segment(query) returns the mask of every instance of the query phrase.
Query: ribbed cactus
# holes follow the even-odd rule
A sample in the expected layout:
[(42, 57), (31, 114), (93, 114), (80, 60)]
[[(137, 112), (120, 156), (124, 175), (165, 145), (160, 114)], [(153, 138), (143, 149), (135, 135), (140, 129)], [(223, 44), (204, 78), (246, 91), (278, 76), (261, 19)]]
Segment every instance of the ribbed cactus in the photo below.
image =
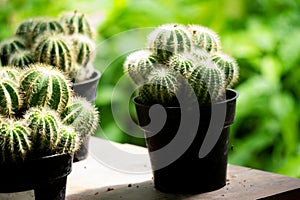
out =
[(0, 67), (0, 80), (3, 80), (7, 78), (13, 80), (11, 81), (15, 81), (17, 83), (19, 82), (20, 76), (20, 70), (18, 68), (10, 66), (2, 66), (4, 67)]
[(33, 145), (33, 147), (36, 151), (41, 152), (45, 154), (48, 154), (56, 148), (59, 141), (60, 140), (59, 129), (61, 126), (61, 122), (58, 114), (54, 111), (47, 107), (35, 107), (31, 108), (25, 113), (24, 118), (27, 124), (31, 131), (31, 138)]
[(43, 107), (48, 106), (52, 109), (57, 111), (58, 113), (62, 113), (66, 107), (71, 97), (72, 93), (69, 82), (66, 78), (64, 74), (60, 71), (48, 65), (42, 64), (31, 64), (21, 78), (20, 83), (20, 93), (22, 94), (23, 104), (23, 108), (28, 108), (37, 106), (41, 106)]
[(21, 68), (25, 68), (26, 67), (30, 64), (34, 62), (34, 60), (31, 52), (27, 50), (23, 50), (25, 51), (21, 51), (17, 53), (15, 53), (10, 57), (9, 61), (9, 65), (16, 66)]
[(11, 56), (15, 53), (26, 50), (26, 47), (23, 40), (17, 37), (13, 37), (13, 38), (8, 39), (1, 42), (0, 45), (0, 57), (2, 65), (3, 66), (9, 65), (9, 61)]
[(239, 74), (238, 67), (237, 63), (236, 62), (233, 58), (226, 54), (218, 52), (219, 53), (215, 53), (212, 57), (212, 60), (216, 63), (218, 67), (224, 71), (226, 83), (226, 87), (231, 87), (237, 82)]
[(74, 13), (65, 13), (61, 16), (60, 21), (66, 28), (65, 28), (67, 33), (71, 35), (74, 34), (82, 34), (87, 36), (91, 38), (93, 38), (93, 30), (88, 20), (85, 15), (76, 11), (72, 12)]
[(70, 75), (71, 78), (74, 78), (78, 70), (77, 68), (78, 66), (74, 64), (74, 61), (72, 49), (71, 45), (66, 37), (67, 36), (59, 35), (50, 35), (52, 36), (43, 37), (39, 39), (35, 48), (34, 52), (34, 56), (37, 62), (39, 62), (43, 63), (57, 67), (63, 71)]
[(26, 126), (24, 125), (22, 120), (17, 121), (12, 119), (8, 119), (10, 120), (1, 120), (0, 123), (0, 163), (9, 163), (22, 161), (26, 159), (28, 153), (30, 152), (31, 148), (30, 133)]
[(32, 45), (33, 43), (33, 30), (37, 23), (41, 21), (43, 19), (39, 18), (34, 18), (30, 19), (27, 19), (21, 22), (17, 28), (16, 32), (16, 36), (17, 36), (23, 39), (25, 43), (25, 44), (29, 49)]
[(188, 28), (190, 31), (192, 35), (193, 42), (196, 47), (205, 49), (206, 51), (210, 53), (217, 52), (221, 50), (221, 46), (219, 37), (215, 32), (210, 29), (209, 28), (197, 25), (189, 25)]
[(71, 126), (62, 126), (59, 133), (60, 137), (60, 139), (55, 150), (55, 153), (58, 154), (72, 153), (79, 149), (80, 144), (79, 139), (73, 127)]
[(87, 135), (91, 135), (96, 130), (99, 120), (99, 115), (98, 111), (93, 104), (92, 104), (85, 99), (81, 97), (74, 97), (68, 106), (65, 110), (61, 115), (62, 121), (64, 124), (69, 125), (73, 127), (77, 133), (80, 133), (79, 137), (80, 139), (84, 139)]
[(138, 85), (145, 84), (145, 83), (148, 79), (148, 75), (153, 71), (157, 62), (157, 59), (150, 50), (139, 50), (129, 55), (124, 63), (124, 69), (125, 73), (129, 75), (132, 80)]
[(161, 67), (154, 70), (149, 74), (148, 81), (139, 91), (140, 100), (144, 103), (148, 104), (149, 103), (160, 103), (164, 105), (173, 104), (175, 103), (177, 94), (179, 93), (181, 85), (180, 80), (178, 76), (174, 71), (170, 69), (165, 66), (159, 66)]
[(193, 46), (190, 32), (187, 30), (185, 26), (178, 24), (167, 24), (159, 27), (149, 34), (148, 39), (148, 47), (153, 50), (153, 51), (159, 58), (163, 62), (167, 60), (171, 55), (181, 53), (190, 52)]
[(217, 101), (224, 93), (225, 95), (225, 81), (223, 71), (218, 68), (213, 62), (209, 61), (206, 62), (208, 63), (203, 63), (195, 68), (190, 76), (188, 80), (196, 95), (200, 104), (204, 104), (213, 103)]
[(45, 35), (47, 35), (60, 34), (65, 32), (63, 27), (59, 21), (55, 19), (50, 19), (45, 18), (38, 21), (34, 26), (32, 32), (33, 41), (35, 41), (39, 37)]
[(19, 87), (17, 82), (9, 78), (2, 78), (4, 79), (0, 79), (0, 112), (1, 114), (6, 116), (7, 117), (12, 117), (20, 108), (21, 103), (21, 99), (19, 93)]
[[(193, 92), (196, 96), (200, 105), (214, 103), (225, 97), (226, 88), (230, 87), (237, 82), (238, 70), (238, 66), (234, 59), (221, 52), (221, 46), (219, 37), (215, 32), (208, 28), (197, 25), (191, 25), (185, 26), (178, 24), (167, 24), (160, 26), (150, 33), (148, 37), (147, 50), (133, 52), (127, 57), (123, 67), (125, 72), (139, 87), (139, 99), (142, 103), (149, 104), (160, 103), (167, 106), (174, 105), (176, 97), (182, 97), (191, 98)], [(193, 90), (189, 92), (190, 85)], [(149, 59), (154, 57), (153, 61)]]

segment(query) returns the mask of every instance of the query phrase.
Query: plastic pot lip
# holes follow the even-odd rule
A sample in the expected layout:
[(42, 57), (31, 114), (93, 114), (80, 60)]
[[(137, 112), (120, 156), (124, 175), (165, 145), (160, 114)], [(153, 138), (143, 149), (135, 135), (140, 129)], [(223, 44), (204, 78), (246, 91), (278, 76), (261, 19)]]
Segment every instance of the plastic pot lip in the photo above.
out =
[(98, 70), (94, 69), (94, 71), (91, 77), (91, 78), (88, 79), (84, 81), (74, 83), (73, 85), (76, 86), (80, 85), (84, 85), (84, 84), (96, 81), (100, 78), (101, 74), (102, 73)]
[[(232, 89), (226, 89), (226, 95), (228, 92), (232, 94), (232, 97), (228, 98), (226, 98), (226, 100), (219, 102), (214, 103), (213, 105), (219, 105), (230, 102), (234, 101), (238, 98), (239, 94), (236, 90)], [(139, 106), (140, 107), (148, 108), (152, 106), (153, 105), (146, 105), (141, 103), (137, 101), (138, 96), (134, 96), (132, 99), (132, 100), (134, 104)], [(180, 109), (180, 106), (162, 106), (169, 109)], [(211, 104), (207, 104), (209, 105), (204, 105), (199, 107), (204, 109), (206, 108), (210, 108), (211, 106)]]

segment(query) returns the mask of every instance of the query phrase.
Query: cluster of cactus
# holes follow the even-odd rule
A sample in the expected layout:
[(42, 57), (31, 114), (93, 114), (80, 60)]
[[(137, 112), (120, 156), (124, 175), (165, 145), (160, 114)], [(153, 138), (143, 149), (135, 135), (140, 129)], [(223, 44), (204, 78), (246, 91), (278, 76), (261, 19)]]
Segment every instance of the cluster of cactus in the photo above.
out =
[(23, 68), (33, 63), (45, 63), (57, 67), (63, 71), (75, 82), (81, 82), (90, 78), (94, 70), (93, 66), (95, 46), (95, 36), (93, 29), (90, 24), (85, 15), (84, 15), (74, 10), (74, 13), (64, 13), (58, 18), (42, 18), (38, 17), (25, 20), (18, 26), (15, 35), (11, 38), (5, 40), (0, 43), (0, 58), (2, 66), (15, 66)]
[(128, 55), (124, 63), (124, 70), (139, 88), (139, 100), (145, 104), (152, 104), (159, 103), (168, 106), (178, 103), (178, 96), (192, 94), (184, 90), (188, 88), (192, 88), (191, 92), (196, 96), (200, 105), (210, 104), (218, 101), (224, 97), (226, 89), (231, 87), (237, 82), (239, 73), (237, 64), (234, 58), (222, 52), (221, 43), (217, 34), (209, 28), (197, 25), (165, 24), (152, 31), (149, 35), (146, 48), (141, 50), (136, 51)]
[(44, 156), (56, 154), (73, 153), (79, 148), (82, 143), (84, 138), (94, 133), (98, 124), (99, 114), (95, 106), (86, 100), (85, 98), (74, 96), (70, 81), (63, 72), (52, 66), (40, 63), (30, 64), (26, 70), (11, 66), (0, 67), (0, 159), (0, 163), (8, 163), (21, 161), (39, 156)]

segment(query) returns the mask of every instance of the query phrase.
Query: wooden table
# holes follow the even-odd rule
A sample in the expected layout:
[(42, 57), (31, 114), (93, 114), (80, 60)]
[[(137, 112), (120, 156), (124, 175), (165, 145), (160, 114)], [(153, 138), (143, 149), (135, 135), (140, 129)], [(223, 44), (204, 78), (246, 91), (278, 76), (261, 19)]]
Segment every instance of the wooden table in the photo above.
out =
[[(153, 185), (151, 169), (147, 152), (145, 148), (127, 144), (119, 144), (93, 137), (90, 139), (90, 153), (87, 159), (73, 164), (73, 168), (72, 173), (68, 176), (67, 191), (67, 200), (113, 200), (117, 199), (134, 200), (164, 200), (168, 199), (173, 200), (215, 199), (246, 200), (261, 199), (278, 199), (282, 200), (289, 199), (300, 199), (300, 179), (297, 179), (281, 175), (248, 168), (234, 165), (228, 165), (228, 178), (226, 186), (216, 191), (201, 194), (191, 195), (183, 195), (163, 193), (154, 189)], [(34, 199), (33, 191), (8, 194), (0, 194), (0, 200), (30, 200)], [(133, 154), (138, 154), (135, 159), (129, 161), (127, 156), (118, 156), (115, 149)]]

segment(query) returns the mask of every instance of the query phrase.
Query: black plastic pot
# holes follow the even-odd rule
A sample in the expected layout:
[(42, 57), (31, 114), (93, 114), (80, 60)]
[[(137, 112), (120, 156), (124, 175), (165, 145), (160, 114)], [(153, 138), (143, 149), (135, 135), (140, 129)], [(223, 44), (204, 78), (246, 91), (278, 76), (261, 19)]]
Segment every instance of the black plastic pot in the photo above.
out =
[[(234, 122), (236, 104), (237, 92), (233, 90), (227, 90), (226, 95), (226, 100), (222, 102), (208, 106), (200, 106), (200, 118), (195, 121), (191, 116), (188, 123), (199, 124), (194, 134), (191, 133), (189, 128), (180, 129), (181, 133), (179, 133), (179, 129), (181, 122), (182, 108), (178, 107), (164, 107), (167, 117), (162, 129), (155, 134), (155, 127), (147, 126), (151, 121), (150, 116), (153, 119), (162, 117), (152, 112), (149, 115), (150, 106), (143, 105), (137, 102), (137, 98), (132, 99), (136, 108), (139, 124), (144, 130), (154, 177), (154, 184), (155, 188), (163, 192), (178, 193), (200, 193), (207, 192), (219, 189), (226, 185), (227, 162), (228, 152), (229, 126)], [(199, 153), (204, 141), (207, 136), (208, 129), (215, 129), (214, 124), (210, 123), (215, 120), (212, 117), (212, 109), (216, 113), (224, 116), (219, 133), (214, 132), (209, 134), (215, 135), (217, 141), (208, 154), (200, 158)], [(183, 140), (178, 142), (177, 146), (173, 146), (170, 151), (163, 155), (156, 153), (172, 143), (177, 133), (193, 139), (189, 143)], [(180, 149), (184, 149), (180, 154), (173, 162), (163, 165), (165, 159), (174, 156)], [(183, 146), (187, 145), (186, 150)]]
[[(97, 95), (97, 93), (98, 83), (101, 76), (101, 74), (99, 71), (95, 70), (90, 79), (82, 82), (76, 83), (73, 84), (73, 88), (75, 95), (77, 95), (86, 98), (89, 102), (94, 103), (96, 99)], [(88, 151), (89, 137), (86, 137), (83, 142), (80, 148), (74, 155), (74, 162), (77, 162), (86, 159), (88, 155)]]
[(71, 173), (73, 160), (73, 156), (66, 154), (62, 154), (60, 155), (56, 155), (43, 157), (22, 162), (23, 163), (0, 164), (0, 192), (3, 193), (19, 192), (29, 190), (34, 190), (35, 198), (37, 200), (64, 200), (65, 198), (67, 180), (67, 176)]

